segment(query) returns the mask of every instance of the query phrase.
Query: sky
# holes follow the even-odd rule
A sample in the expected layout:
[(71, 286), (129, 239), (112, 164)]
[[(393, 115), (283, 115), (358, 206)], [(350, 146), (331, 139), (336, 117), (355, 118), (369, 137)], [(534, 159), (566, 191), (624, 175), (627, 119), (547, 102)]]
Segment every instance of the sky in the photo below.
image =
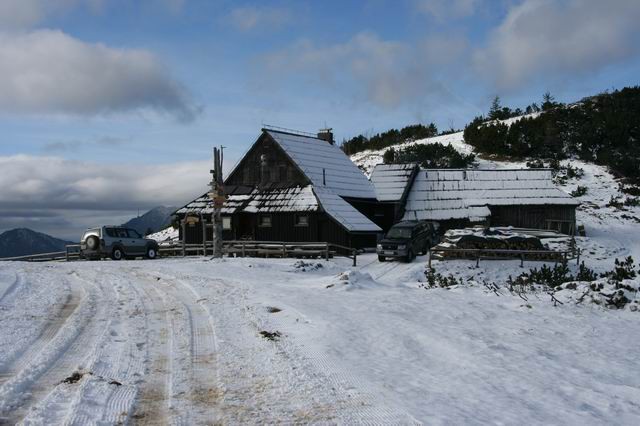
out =
[(227, 172), (257, 138), (265, 123), (310, 132), (332, 126), (338, 142), (359, 134), (369, 135), (410, 124), (435, 122), (439, 129), (462, 128), (474, 117), (487, 112), (492, 99), (498, 95), (505, 106), (524, 107), (550, 91), (558, 101), (571, 102), (592, 94), (638, 85), (640, 63), (640, 0), (396, 0), (326, 1), (125, 0), (0, 0), (0, 231), (24, 226), (70, 240), (78, 240), (84, 228), (102, 224), (118, 224), (157, 205), (182, 205), (206, 191), (213, 146), (224, 146)]

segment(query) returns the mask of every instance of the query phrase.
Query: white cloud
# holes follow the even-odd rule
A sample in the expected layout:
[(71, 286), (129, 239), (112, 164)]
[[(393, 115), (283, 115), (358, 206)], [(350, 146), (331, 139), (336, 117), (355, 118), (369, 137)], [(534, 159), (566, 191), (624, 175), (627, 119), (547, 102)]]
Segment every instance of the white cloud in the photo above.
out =
[(590, 72), (627, 58), (638, 51), (640, 11), (640, 2), (636, 0), (562, 0), (526, 0), (520, 4), (511, 8), (503, 22), (491, 35), (487, 47), (477, 52), (474, 57), (475, 64), (480, 71), (494, 80), (497, 86), (504, 89), (517, 88), (540, 74), (547, 76), (570, 73)]
[(409, 45), (401, 42), (382, 40), (375, 34), (364, 32), (356, 35), (346, 42), (327, 46), (319, 46), (307, 40), (300, 41), (286, 49), (271, 54), (265, 57), (264, 63), (272, 78), (286, 80), (292, 77), (311, 79), (342, 94), (355, 92), (356, 97), (361, 97), (380, 106), (392, 108), (408, 101), (421, 100), (444, 90), (439, 80), (445, 70), (463, 54), (466, 48), (466, 42), (458, 37), (427, 39), (417, 45)]
[(14, 30), (34, 27), (50, 16), (68, 11), (74, 7), (81, 6), (85, 7), (94, 13), (100, 12), (105, 5), (106, 0), (0, 0), (0, 29), (7, 30)]
[(289, 22), (291, 18), (291, 13), (286, 9), (278, 8), (258, 7), (248, 6), (233, 9), (228, 17), (229, 22), (236, 28), (242, 31), (250, 31), (262, 27), (269, 29), (277, 28)]
[(130, 164), (106, 165), (89, 162), (73, 161), (51, 156), (14, 155), (0, 158), (0, 189), (0, 231), (14, 227), (25, 226), (68, 238), (76, 234), (86, 227), (102, 223), (120, 223), (138, 209), (142, 211), (160, 205), (181, 205), (206, 192), (209, 179), (210, 161), (199, 161), (153, 165)]
[(443, 20), (449, 18), (460, 18), (472, 15), (478, 7), (480, 0), (416, 0), (416, 5), (418, 10), (434, 17), (439, 20)]
[(59, 31), (39, 30), (30, 33), (0, 34), (0, 111), (11, 113), (34, 113), (39, 114), (56, 113), (80, 115), (90, 115), (137, 110), (150, 110), (170, 114), (183, 121), (193, 120), (198, 112), (185, 90), (170, 74), (154, 55), (144, 50), (118, 49), (99, 44), (85, 43)]

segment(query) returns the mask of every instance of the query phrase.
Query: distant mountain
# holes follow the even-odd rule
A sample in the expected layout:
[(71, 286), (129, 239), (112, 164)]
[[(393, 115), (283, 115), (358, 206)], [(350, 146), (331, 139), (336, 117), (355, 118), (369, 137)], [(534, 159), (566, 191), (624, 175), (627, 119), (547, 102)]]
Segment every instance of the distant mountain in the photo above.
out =
[(170, 225), (171, 221), (171, 214), (178, 208), (174, 207), (160, 206), (152, 209), (140, 216), (132, 219), (122, 225), (134, 229), (143, 235), (160, 231)]
[(0, 258), (22, 256), (44, 253), (64, 251), (66, 244), (72, 244), (70, 242), (55, 238), (43, 233), (38, 232), (25, 228), (19, 228), (0, 233)]

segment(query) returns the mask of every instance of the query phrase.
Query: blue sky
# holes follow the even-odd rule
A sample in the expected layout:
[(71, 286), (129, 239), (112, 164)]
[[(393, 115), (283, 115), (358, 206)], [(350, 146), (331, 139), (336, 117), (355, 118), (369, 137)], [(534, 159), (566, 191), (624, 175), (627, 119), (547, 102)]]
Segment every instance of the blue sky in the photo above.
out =
[(262, 2), (179, 0), (0, 0), (0, 165), (0, 231), (22, 225), (70, 239), (93, 223), (117, 223), (137, 212), (161, 204), (182, 204), (205, 190), (211, 146), (224, 144), (229, 168), (257, 138), (263, 122), (312, 132), (326, 125), (334, 128), (339, 141), (361, 133), (370, 134), (411, 124), (435, 122), (440, 129), (461, 128), (476, 115), (486, 112), (493, 97), (499, 95), (505, 105), (525, 107), (548, 90), (560, 101), (572, 101), (603, 91), (638, 84), (640, 2), (633, 0), (526, 0), (284, 1)]

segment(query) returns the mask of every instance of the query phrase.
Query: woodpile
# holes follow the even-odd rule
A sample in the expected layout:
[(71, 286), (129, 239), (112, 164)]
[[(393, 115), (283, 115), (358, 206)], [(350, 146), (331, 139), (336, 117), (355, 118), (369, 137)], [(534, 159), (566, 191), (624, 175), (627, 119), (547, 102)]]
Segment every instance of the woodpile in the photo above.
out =
[(558, 261), (562, 260), (562, 254), (551, 251), (543, 245), (539, 237), (524, 234), (503, 229), (477, 228), (453, 229), (446, 232), (441, 243), (432, 249), (434, 253), (434, 258), (445, 259), (462, 258), (466, 259), (487, 258), (501, 259), (518, 258), (524, 258), (530, 260), (541, 260)]

